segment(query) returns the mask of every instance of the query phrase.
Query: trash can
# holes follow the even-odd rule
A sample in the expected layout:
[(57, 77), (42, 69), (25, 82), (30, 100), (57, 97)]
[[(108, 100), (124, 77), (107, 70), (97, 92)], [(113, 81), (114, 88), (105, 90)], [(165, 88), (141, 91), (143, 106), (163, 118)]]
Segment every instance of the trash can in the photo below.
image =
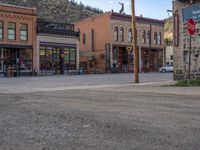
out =
[(81, 67), (79, 70), (79, 75), (83, 75), (84, 73), (84, 71)]

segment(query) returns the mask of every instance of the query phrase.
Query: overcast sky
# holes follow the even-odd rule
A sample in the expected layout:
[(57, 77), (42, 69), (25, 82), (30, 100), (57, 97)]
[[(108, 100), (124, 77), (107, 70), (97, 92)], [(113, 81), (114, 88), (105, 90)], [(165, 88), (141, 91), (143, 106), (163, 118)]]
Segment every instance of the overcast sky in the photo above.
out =
[[(164, 19), (168, 17), (168, 15), (167, 10), (171, 10), (172, 8), (172, 0), (135, 0), (136, 10), (136, 15), (138, 15), (138, 16), (142, 14), (145, 17), (153, 18), (158, 19)], [(119, 11), (121, 7), (119, 4), (119, 2), (124, 3), (125, 5), (125, 11), (127, 14), (131, 14), (131, 0), (75, 0), (78, 2), (80, 2), (81, 1), (83, 4), (99, 8), (105, 11), (111, 11), (112, 9), (117, 12)]]

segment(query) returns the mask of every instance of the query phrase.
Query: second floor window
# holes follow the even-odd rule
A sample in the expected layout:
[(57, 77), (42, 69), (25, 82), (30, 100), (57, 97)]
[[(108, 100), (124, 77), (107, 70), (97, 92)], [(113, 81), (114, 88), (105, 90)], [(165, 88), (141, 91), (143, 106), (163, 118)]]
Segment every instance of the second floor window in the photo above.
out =
[(26, 24), (21, 24), (20, 29), (20, 40), (25, 41), (29, 40), (28, 39), (28, 25)]
[(11, 40), (16, 40), (16, 24), (14, 23), (8, 23), (8, 39)]
[(151, 41), (150, 42), (151, 38), (151, 35), (149, 30), (147, 33), (147, 43), (148, 45)]
[(161, 32), (159, 32), (158, 35), (158, 45), (161, 45), (162, 41), (161, 43)]
[(132, 42), (132, 38), (133, 38), (132, 34), (132, 30), (133, 29), (129, 28), (128, 33), (128, 42)]
[(146, 42), (146, 32), (147, 31), (143, 30), (142, 35), (142, 43), (145, 44)]
[(83, 44), (87, 43), (86, 42), (86, 34), (84, 32), (83, 37)]
[(154, 44), (157, 45), (158, 41), (158, 36), (156, 30), (154, 33)]
[(3, 23), (4, 22), (0, 21), (0, 39), (3, 39)]
[(117, 25), (114, 29), (114, 40), (117, 41), (118, 41), (118, 29)]
[(123, 42), (124, 40), (124, 28), (122, 27), (121, 26), (119, 34), (120, 36), (120, 41)]

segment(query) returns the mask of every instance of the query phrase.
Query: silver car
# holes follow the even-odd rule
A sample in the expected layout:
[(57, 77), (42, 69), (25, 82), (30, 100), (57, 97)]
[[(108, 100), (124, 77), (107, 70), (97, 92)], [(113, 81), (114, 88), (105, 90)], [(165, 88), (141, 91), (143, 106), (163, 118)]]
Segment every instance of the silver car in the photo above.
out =
[(162, 73), (169, 72), (173, 72), (173, 65), (166, 65), (168, 66), (164, 66), (159, 69), (159, 72), (164, 72)]

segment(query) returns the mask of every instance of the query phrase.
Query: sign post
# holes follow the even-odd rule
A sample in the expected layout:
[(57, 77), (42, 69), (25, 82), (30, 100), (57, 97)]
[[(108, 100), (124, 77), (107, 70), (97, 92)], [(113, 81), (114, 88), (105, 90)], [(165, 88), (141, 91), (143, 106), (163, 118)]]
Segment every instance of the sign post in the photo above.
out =
[(187, 22), (187, 26), (188, 34), (190, 35), (189, 48), (189, 58), (188, 71), (189, 75), (188, 76), (188, 83), (190, 83), (191, 77), (191, 43), (192, 35), (196, 34), (195, 33), (195, 21), (193, 19), (189, 19)]

